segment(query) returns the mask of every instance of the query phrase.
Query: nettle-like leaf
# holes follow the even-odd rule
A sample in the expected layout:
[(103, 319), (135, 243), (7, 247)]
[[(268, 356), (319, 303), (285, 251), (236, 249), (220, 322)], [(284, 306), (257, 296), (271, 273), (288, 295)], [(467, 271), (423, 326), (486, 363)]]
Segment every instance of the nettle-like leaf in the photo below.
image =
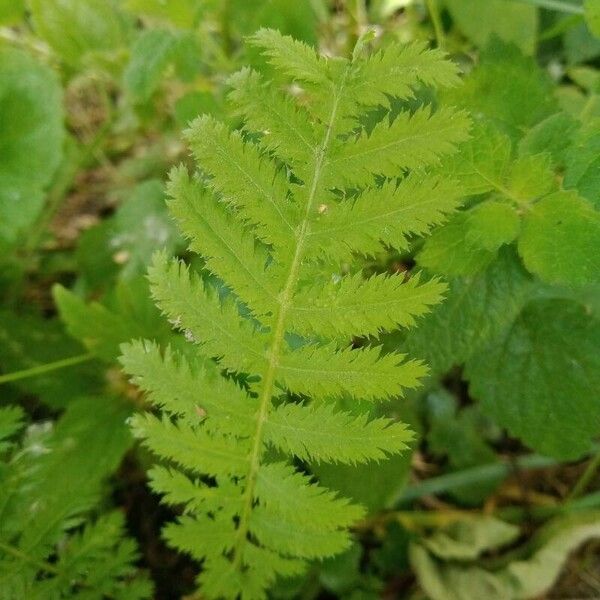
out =
[(597, 397), (597, 390), (600, 383), (600, 357), (597, 350), (600, 337), (600, 320), (590, 317), (584, 307), (570, 301), (553, 299), (530, 302), (511, 326), (467, 362), (466, 371), (473, 397), (479, 399), (485, 412), (535, 449), (547, 454), (564, 458), (576, 458), (589, 450), (592, 439), (599, 434), (600, 406)]
[(445, 4), (459, 29), (475, 44), (481, 47), (487, 45), (490, 39), (495, 37), (518, 46), (524, 53), (532, 54), (536, 46), (538, 25), (538, 9), (534, 6), (523, 5), (519, 3), (507, 4), (502, 0), (488, 0), (484, 2), (473, 3), (468, 0), (445, 0)]
[[(375, 105), (387, 105), (389, 96), (409, 99), (418, 85), (453, 85), (458, 81), (455, 67), (437, 50), (393, 44), (368, 58), (324, 58), (307, 46), (272, 30), (261, 30), (251, 39), (278, 72), (295, 84), (281, 89), (248, 69), (232, 77), (232, 99), (246, 126), (235, 132), (206, 115), (195, 120), (185, 135), (201, 171), (191, 177), (183, 166), (171, 172), (170, 206), (193, 250), (204, 258), (206, 268), (230, 289), (224, 295), (184, 265), (158, 254), (149, 273), (153, 295), (164, 315), (196, 345), (184, 355), (142, 340), (123, 347), (122, 365), (160, 413), (136, 416), (132, 428), (146, 446), (169, 464), (152, 471), (152, 486), (168, 503), (184, 506), (184, 516), (164, 530), (170, 544), (204, 562), (199, 583), (206, 598), (263, 598), (275, 578), (300, 573), (307, 559), (324, 559), (349, 547), (348, 528), (362, 516), (364, 510), (314, 482), (310, 475), (297, 468), (297, 459), (354, 465), (403, 451), (412, 437), (406, 426), (389, 418), (341, 410), (335, 400), (347, 395), (370, 401), (385, 400), (417, 385), (427, 371), (423, 363), (372, 346), (352, 347), (353, 337), (407, 326), (439, 300), (445, 289), (439, 280), (403, 276), (343, 276), (330, 266), (356, 253), (370, 255), (383, 245), (407, 247), (407, 236), (426, 233), (457, 207), (459, 191), (454, 183), (428, 174), (432, 167), (467, 137), (467, 115), (446, 107), (434, 111), (427, 107), (385, 118), (367, 133), (358, 119)], [(391, 65), (394, 77), (384, 75)]]
[(519, 251), (527, 268), (541, 279), (550, 283), (578, 285), (600, 282), (600, 213), (586, 200), (581, 198), (574, 192), (562, 191), (551, 195), (538, 202), (524, 220), (522, 234), (519, 240)]
[(582, 122), (557, 108), (549, 91), (547, 77), (533, 62), (523, 57), (512, 63), (513, 52), (496, 44), (496, 53), (486, 53), (460, 90), (450, 93), (454, 101), (478, 116), (470, 138), (437, 172), (458, 179), (466, 196), (465, 207), (431, 235), (415, 258), (418, 264), (435, 274), (451, 277), (446, 301), (415, 330), (409, 332), (399, 346), (413, 356), (423, 358), (440, 376), (454, 365), (463, 364), (473, 400), (478, 400), (484, 413), (536, 451), (561, 458), (575, 458), (585, 453), (598, 433), (597, 368), (593, 346), (598, 344), (597, 288), (600, 276), (600, 212), (598, 208), (598, 158), (600, 142), (595, 122)]
[(417, 258), (418, 264), (436, 273), (452, 277), (474, 274), (491, 264), (501, 246), (517, 241), (519, 253), (527, 269), (545, 283), (578, 286), (598, 283), (600, 270), (597, 248), (600, 243), (600, 213), (591, 202), (579, 196), (575, 190), (559, 190), (555, 160), (559, 159), (548, 144), (548, 152), (528, 154), (527, 149), (535, 150), (539, 143), (529, 140), (528, 145), (519, 145), (519, 154), (514, 157), (510, 138), (485, 120), (474, 128), (472, 139), (462, 146), (459, 154), (450, 158), (443, 166), (442, 172), (463, 182), (463, 193), (474, 196), (488, 194), (488, 198), (478, 203), (474, 198), (471, 208), (456, 215), (445, 226), (438, 229), (429, 237)]

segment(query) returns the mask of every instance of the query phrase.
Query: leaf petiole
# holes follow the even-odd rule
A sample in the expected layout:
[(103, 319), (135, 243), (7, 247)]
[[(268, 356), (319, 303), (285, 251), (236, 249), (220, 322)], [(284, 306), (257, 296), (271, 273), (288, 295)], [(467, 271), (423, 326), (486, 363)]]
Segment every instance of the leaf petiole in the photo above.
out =
[(444, 31), (442, 23), (438, 3), (437, 5), (437, 0), (426, 0), (426, 4), (434, 30), (436, 40), (436, 44), (438, 48), (443, 48), (444, 44)]
[(577, 15), (584, 15), (584, 8), (581, 6), (568, 3), (561, 0), (508, 0), (512, 2), (518, 2), (535, 6), (549, 10), (552, 10), (565, 13)]
[(0, 385), (6, 383), (33, 377), (57, 370), (77, 365), (92, 360), (95, 356), (90, 353), (79, 355), (44, 364), (38, 366), (9, 373), (0, 376)]

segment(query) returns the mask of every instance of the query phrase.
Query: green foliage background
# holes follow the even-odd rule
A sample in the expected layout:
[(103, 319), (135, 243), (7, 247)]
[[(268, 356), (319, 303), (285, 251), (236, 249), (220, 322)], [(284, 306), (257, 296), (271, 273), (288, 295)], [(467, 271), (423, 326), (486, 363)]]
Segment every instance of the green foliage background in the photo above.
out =
[[(153, 303), (146, 274), (156, 251), (188, 262), (190, 271), (223, 302), (232, 293), (208, 260), (190, 252), (164, 201), (167, 173), (178, 163), (193, 168), (181, 131), (202, 113), (236, 131), (249, 122), (250, 140), (261, 133), (230, 96), (233, 74), (248, 66), (281, 87), (286, 81), (247, 38), (261, 28), (272, 28), (316, 48), (326, 57), (364, 55), (411, 41), (442, 49), (459, 66), (462, 84), (440, 90), (417, 85), (413, 98), (400, 98), (390, 78), (387, 102), (373, 101), (373, 89), (363, 89), (363, 104), (376, 107), (362, 115), (359, 124), (371, 137), (382, 119), (392, 123), (428, 104), (438, 116), (452, 106), (470, 115), (469, 139), (428, 169), (429, 176), (449, 187), (436, 195), (418, 179), (411, 197), (436, 209), (409, 221), (395, 215), (372, 233), (349, 227), (343, 210), (332, 216), (359, 253), (323, 234), (324, 272), (354, 282), (317, 330), (298, 319), (300, 333), (326, 337), (346, 334), (356, 319), (346, 307), (365, 277), (403, 275), (448, 286), (440, 305), (364, 323), (354, 346), (382, 345), (386, 353), (406, 353), (430, 366), (421, 388), (372, 407), (346, 396), (335, 407), (349, 416), (369, 412), (372, 423), (408, 424), (415, 434), (409, 452), (358, 465), (317, 462), (308, 450), (295, 450), (296, 465), (317, 482), (366, 507), (367, 514), (353, 527), (351, 548), (334, 558), (313, 562), (304, 575), (277, 580), (268, 593), (272, 598), (314, 598), (327, 594), (342, 598), (533, 598), (548, 592), (566, 594), (559, 575), (570, 553), (598, 535), (600, 399), (600, 2), (596, 0), (346, 0), (259, 0), (0, 0), (0, 549), (0, 598), (180, 598), (193, 593), (203, 565), (167, 546), (159, 531), (182, 514), (182, 498), (167, 498), (168, 507), (146, 485), (148, 471), (155, 482), (169, 470), (133, 441), (128, 424), (133, 414), (149, 410), (150, 403), (120, 369), (121, 345), (141, 338), (184, 355), (190, 344), (165, 321)], [(360, 189), (362, 168), (389, 178), (403, 174), (391, 153), (367, 163), (349, 161), (343, 183)], [(584, 573), (598, 571), (598, 548), (590, 544), (567, 564), (583, 597), (595, 594)], [(347, 456), (379, 457), (379, 450), (346, 444)], [(306, 426), (306, 436), (334, 418), (325, 412)], [(357, 416), (352, 427), (364, 436), (368, 424)], [(200, 162), (210, 174), (211, 154), (206, 149)], [(396, 302), (402, 286), (389, 292)], [(278, 157), (275, 142), (267, 150)]]

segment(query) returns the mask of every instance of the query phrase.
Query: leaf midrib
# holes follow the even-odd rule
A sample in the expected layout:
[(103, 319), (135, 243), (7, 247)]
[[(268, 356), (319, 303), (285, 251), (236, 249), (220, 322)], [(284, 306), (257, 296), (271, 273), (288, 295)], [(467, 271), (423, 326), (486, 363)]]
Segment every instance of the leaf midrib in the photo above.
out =
[(311, 185), (307, 199), (305, 211), (297, 238), (296, 248), (287, 279), (279, 300), (279, 306), (271, 344), (268, 354), (268, 365), (264, 376), (257, 416), (257, 423), (244, 496), (244, 505), (241, 512), (234, 552), (233, 564), (238, 569), (242, 559), (242, 548), (246, 540), (254, 497), (254, 493), (263, 444), (263, 430), (266, 423), (275, 384), (275, 377), (278, 367), (286, 329), (286, 318), (296, 286), (309, 231), (310, 216), (325, 163), (325, 157), (330, 144), (341, 93), (345, 84), (346, 72), (337, 87), (333, 89), (334, 98), (329, 120), (322, 143), (315, 152), (315, 163)]

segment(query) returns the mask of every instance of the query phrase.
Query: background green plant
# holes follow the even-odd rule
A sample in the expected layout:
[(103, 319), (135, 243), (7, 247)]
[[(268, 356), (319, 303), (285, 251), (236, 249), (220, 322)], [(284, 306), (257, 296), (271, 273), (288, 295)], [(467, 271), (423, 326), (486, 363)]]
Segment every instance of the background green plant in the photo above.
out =
[[(155, 249), (190, 261), (201, 272), (204, 263), (190, 256), (164, 205), (164, 184), (169, 167), (187, 159), (180, 132), (197, 114), (210, 113), (236, 129), (242, 121), (227, 110), (227, 78), (245, 64), (272, 78), (272, 68), (242, 41), (260, 27), (274, 27), (331, 55), (348, 56), (366, 27), (376, 27), (375, 49), (392, 41), (426, 40), (450, 53), (464, 73), (464, 84), (434, 100), (466, 109), (473, 117), (471, 136), (456, 157), (439, 165), (440, 176), (461, 181), (463, 207), (424, 242), (415, 239), (405, 251), (380, 251), (344, 262), (344, 272), (395, 273), (419, 268), (448, 282), (447, 300), (409, 332), (394, 332), (381, 338), (388, 351), (404, 351), (429, 363), (432, 374), (423, 389), (386, 406), (384, 415), (410, 422), (418, 437), (412, 454), (374, 465), (314, 467), (320, 482), (367, 506), (370, 514), (355, 532), (356, 542), (345, 555), (314, 565), (309, 574), (272, 590), (273, 597), (317, 597), (323, 590), (340, 597), (394, 597), (469, 598), (480, 594), (478, 584), (518, 598), (542, 594), (553, 583), (567, 557), (563, 551), (554, 562), (538, 558), (556, 544), (568, 550), (595, 536), (598, 455), (600, 328), (598, 323), (599, 223), (600, 11), (598, 0), (395, 0), (332, 2), (179, 0), (167, 3), (152, 0), (0, 0), (0, 357), (3, 431), (0, 510), (0, 577), (10, 574), (10, 585), (0, 586), (6, 598), (86, 596), (178, 598), (191, 591), (198, 567), (164, 549), (158, 531), (177, 511), (161, 507), (143, 484), (150, 458), (130, 440), (124, 420), (146, 403), (121, 373), (117, 361), (121, 343), (140, 337), (177, 347), (185, 342), (166, 325), (150, 300), (145, 274)], [(593, 598), (598, 552), (590, 542), (569, 564), (570, 585)], [(89, 572), (90, 555), (106, 575), (106, 590)], [(140, 547), (139, 559), (123, 529), (124, 521)], [(52, 527), (44, 529), (56, 501), (61, 508)], [(417, 101), (434, 101), (431, 90), (421, 90)], [(75, 507), (70, 489), (89, 499)], [(25, 435), (15, 424), (33, 422)], [(144, 570), (155, 580), (151, 593)]]

